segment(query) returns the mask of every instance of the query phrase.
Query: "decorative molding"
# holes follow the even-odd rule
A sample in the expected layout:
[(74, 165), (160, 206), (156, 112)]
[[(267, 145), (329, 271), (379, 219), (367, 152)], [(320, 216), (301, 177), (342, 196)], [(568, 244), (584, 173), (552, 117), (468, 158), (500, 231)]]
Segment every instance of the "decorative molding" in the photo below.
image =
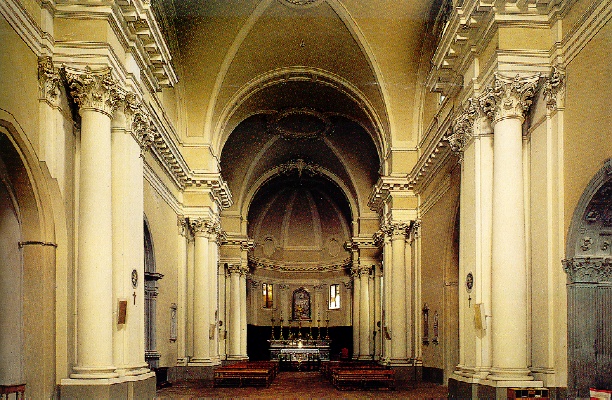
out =
[(392, 192), (402, 192), (411, 191), (413, 186), (406, 177), (401, 177), (381, 176), (373, 188), (368, 201), (368, 207), (374, 211), (381, 212), (384, 204), (391, 195)]
[(261, 258), (257, 258), (250, 255), (248, 259), (251, 266), (255, 269), (259, 269), (283, 272), (301, 272), (305, 273), (322, 272), (334, 272), (350, 270), (352, 263), (350, 257), (344, 260), (339, 262), (323, 264), (317, 262), (299, 263), (300, 264), (292, 263), (284, 263)]
[(61, 78), (58, 68), (54, 67), (52, 59), (50, 56), (43, 56), (38, 58), (38, 70), (39, 92), (39, 99), (48, 101), (56, 106), (59, 101)]
[(564, 108), (565, 86), (565, 71), (558, 66), (554, 66), (550, 75), (544, 82), (543, 94), (547, 108), (551, 111), (557, 109)]
[(467, 105), (454, 120), (452, 124), (452, 134), (446, 137), (445, 140), (449, 143), (451, 151), (455, 153), (463, 153), (464, 148), (469, 141), (474, 135), (473, 129), (475, 120), (479, 117), (481, 111), (479, 101), (473, 97), (468, 99)]
[(540, 78), (540, 74), (526, 77), (522, 77), (518, 74), (513, 78), (508, 77), (495, 73), (493, 82), (487, 89), (484, 95), (479, 98), (479, 102), (483, 112), (494, 124), (499, 121), (506, 118), (518, 118), (523, 119), (525, 113), (532, 103), (531, 99), (534, 95)]
[[(308, 108), (291, 108), (277, 113), (273, 116), (268, 125), (269, 130), (279, 135), (284, 139), (289, 140), (295, 140), (318, 139), (326, 135), (331, 131), (332, 127), (330, 120), (323, 114), (315, 110)], [(317, 121), (320, 127), (312, 130), (302, 130), (292, 129), (284, 126), (283, 121), (297, 116), (299, 118), (300, 116), (311, 119), (311, 122)], [(317, 125), (316, 124), (305, 124), (308, 125)]]
[(298, 175), (300, 178), (305, 171), (309, 176), (322, 175), (321, 167), (314, 163), (306, 161), (302, 159), (296, 159), (280, 165), (277, 168), (278, 174), (288, 175), (297, 170)]
[(70, 94), (75, 103), (81, 110), (86, 109), (93, 109), (106, 114), (111, 118), (118, 102), (124, 98), (125, 94), (119, 87), (117, 80), (112, 77), (112, 70), (108, 67), (93, 71), (88, 65), (84, 69), (80, 69), (64, 66), (62, 69), (70, 89)]
[(612, 281), (612, 259), (608, 257), (574, 257), (574, 258), (563, 260), (562, 263), (570, 283), (595, 283), (608, 282)]

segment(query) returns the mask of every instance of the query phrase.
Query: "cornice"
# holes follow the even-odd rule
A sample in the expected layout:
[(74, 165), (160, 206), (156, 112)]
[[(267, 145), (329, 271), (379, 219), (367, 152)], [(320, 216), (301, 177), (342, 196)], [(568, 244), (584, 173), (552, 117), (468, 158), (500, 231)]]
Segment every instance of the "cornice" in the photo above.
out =
[[(550, 28), (563, 14), (571, 5), (574, 1), (558, 0), (511, 1), (499, 0), (465, 0), (461, 6), (453, 8), (432, 60), (433, 66), (428, 77), (427, 86), (434, 91), (439, 91), (448, 96), (454, 89), (457, 75), (462, 77), (476, 56), (480, 54), (493, 37), (499, 26), (522, 26), (534, 28)], [(505, 55), (512, 55), (512, 68), (518, 67), (516, 57), (522, 58), (526, 66), (532, 62), (538, 71), (545, 67), (541, 63), (550, 61), (550, 55), (548, 51), (541, 52), (533, 51), (500, 51), (497, 58), (504, 59)]]
[(350, 257), (339, 262), (322, 264), (315, 262), (293, 263), (285, 263), (249, 256), (248, 260), (253, 269), (259, 269), (283, 272), (302, 273), (325, 272), (332, 272), (349, 271), (352, 264)]
[(157, 91), (164, 86), (173, 86), (178, 80), (175, 72), (171, 64), (171, 56), (153, 13), (150, 2), (146, 0), (119, 0), (112, 4), (104, 3), (94, 3), (82, 1), (78, 2), (62, 0), (57, 2), (54, 12), (56, 17), (68, 19), (73, 18), (104, 19), (108, 21), (119, 40), (127, 50), (131, 49), (136, 61), (153, 91)]
[(412, 195), (412, 186), (406, 177), (381, 176), (373, 188), (368, 201), (368, 207), (374, 211), (380, 212), (382, 209), (384, 204), (393, 193), (402, 192), (410, 192)]
[(40, 56), (53, 54), (54, 46), (53, 38), (47, 33), (42, 30), (32, 18), (19, 0), (4, 0), (0, 2), (0, 13), (36, 56)]

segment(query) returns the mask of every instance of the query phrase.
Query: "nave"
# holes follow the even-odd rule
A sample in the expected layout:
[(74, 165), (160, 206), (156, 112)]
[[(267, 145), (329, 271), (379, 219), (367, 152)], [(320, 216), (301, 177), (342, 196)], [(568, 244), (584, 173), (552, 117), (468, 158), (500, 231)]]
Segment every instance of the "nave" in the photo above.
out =
[(212, 387), (210, 381), (183, 381), (175, 382), (169, 387), (163, 388), (157, 391), (157, 399), (190, 398), (316, 398), (446, 398), (448, 394), (448, 387), (425, 382), (420, 382), (404, 387), (398, 387), (394, 390), (338, 390), (317, 371), (281, 371), (269, 387), (242, 387), (238, 388)]

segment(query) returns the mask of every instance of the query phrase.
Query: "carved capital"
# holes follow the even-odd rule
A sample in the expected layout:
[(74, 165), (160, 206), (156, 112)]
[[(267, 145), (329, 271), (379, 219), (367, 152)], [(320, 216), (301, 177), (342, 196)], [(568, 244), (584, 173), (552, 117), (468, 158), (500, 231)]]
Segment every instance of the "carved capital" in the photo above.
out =
[(112, 76), (110, 67), (94, 71), (88, 66), (82, 70), (66, 67), (64, 69), (66, 80), (70, 88), (70, 93), (73, 99), (80, 109), (93, 109), (97, 111), (105, 113), (111, 116), (115, 109), (118, 101), (124, 99), (125, 94), (120, 89), (117, 82)]
[(495, 73), (495, 78), (493, 83), (479, 100), (483, 112), (491, 119), (493, 124), (505, 118), (518, 118), (523, 119), (525, 114), (532, 102), (531, 99), (535, 93), (540, 76), (539, 75), (524, 77), (517, 75), (513, 78), (506, 77)]
[(392, 222), (381, 227), (381, 231), (385, 234), (393, 238), (397, 238), (401, 236), (405, 238), (409, 231), (410, 225), (405, 222)]
[(567, 259), (562, 261), (564, 269), (570, 283), (597, 283), (612, 280), (612, 259), (605, 257), (574, 257), (576, 258)]
[(358, 271), (360, 277), (363, 276), (369, 277), (372, 269), (372, 266), (370, 265), (360, 265)]
[(188, 224), (189, 222), (189, 228), (193, 235), (196, 236), (203, 236), (208, 234), (208, 225), (207, 225), (209, 221), (202, 218), (196, 218), (194, 219), (189, 219)]
[(547, 108), (552, 111), (558, 108), (564, 108), (565, 84), (565, 71), (558, 67), (553, 67), (551, 74), (546, 80), (544, 84), (543, 93)]
[(42, 100), (46, 100), (52, 103), (56, 103), (59, 99), (61, 78), (59, 73), (59, 69), (54, 67), (51, 57), (47, 56), (38, 57), (38, 75), (40, 99)]
[(451, 150), (456, 153), (460, 153), (463, 152), (465, 146), (473, 135), (474, 122), (480, 113), (480, 106), (478, 100), (474, 98), (470, 98), (466, 107), (454, 120), (452, 126), (452, 133), (445, 138), (449, 143)]
[(179, 233), (179, 235), (186, 237), (188, 233), (188, 222), (184, 215), (177, 215), (177, 225)]
[(240, 263), (236, 263), (234, 264), (228, 264), (227, 267), (229, 273), (232, 274), (240, 274), (242, 270), (242, 267)]

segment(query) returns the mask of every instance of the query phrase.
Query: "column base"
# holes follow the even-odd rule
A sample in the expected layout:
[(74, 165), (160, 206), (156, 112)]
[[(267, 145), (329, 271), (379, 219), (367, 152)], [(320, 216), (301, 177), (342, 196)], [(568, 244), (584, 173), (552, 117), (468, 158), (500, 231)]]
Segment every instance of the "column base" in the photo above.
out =
[(100, 398), (132, 398), (153, 399), (156, 395), (156, 378), (154, 372), (150, 372), (136, 376), (128, 376), (117, 378), (95, 379), (62, 379), (59, 386), (60, 398), (65, 399)]
[(218, 365), (218, 363), (215, 363), (213, 359), (211, 358), (191, 358), (188, 363), (187, 366), (196, 367), (204, 367)]
[(373, 361), (373, 359), (372, 355), (359, 355), (358, 360), (363, 361)]
[(226, 361), (232, 362), (239, 361), (248, 361), (249, 359), (249, 357), (245, 355), (228, 355), (225, 360)]
[(196, 380), (205, 381), (209, 381), (212, 383), (214, 375), (215, 366), (210, 365), (208, 366), (199, 366), (189, 365), (187, 366), (180, 366), (170, 367), (168, 370), (168, 381), (172, 382), (177, 381), (191, 381)]
[(490, 369), (490, 373), (486, 379), (496, 382), (500, 382), (500, 386), (502, 382), (514, 382), (533, 381), (533, 377), (530, 370), (525, 368), (499, 368), (493, 367)]
[(476, 376), (469, 377), (457, 374), (457, 370), (448, 381), (449, 394), (449, 398), (470, 398), (474, 399), (483, 398), (508, 398), (508, 388), (525, 388), (544, 389), (543, 381), (529, 380), (501, 380), (481, 379)]
[(119, 375), (116, 371), (116, 366), (92, 367), (87, 367), (75, 366), (73, 369), (74, 372), (70, 376), (71, 379), (91, 379), (95, 380), (100, 379), (110, 379), (119, 377)]

